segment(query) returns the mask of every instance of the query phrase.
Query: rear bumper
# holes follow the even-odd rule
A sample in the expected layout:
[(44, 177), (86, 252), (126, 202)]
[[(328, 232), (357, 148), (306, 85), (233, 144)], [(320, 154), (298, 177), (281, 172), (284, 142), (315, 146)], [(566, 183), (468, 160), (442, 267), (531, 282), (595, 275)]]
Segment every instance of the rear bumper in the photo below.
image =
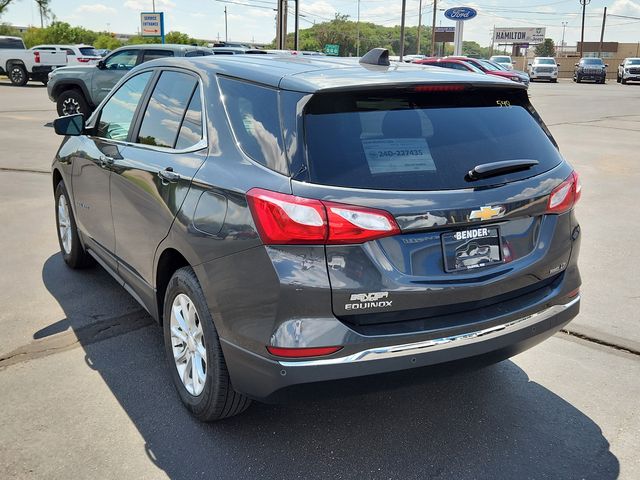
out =
[(61, 67), (62, 66), (44, 65), (40, 65), (38, 66), (34, 66), (32, 70), (32, 74), (37, 75), (43, 75), (47, 74), (57, 68)]
[(560, 304), (548, 306), (541, 310), (507, 320), (503, 323), (457, 335), (418, 341), (411, 343), (389, 341), (382, 345), (366, 348), (341, 356), (339, 352), (331, 357), (297, 361), (270, 359), (241, 348), (223, 339), (222, 346), (234, 388), (250, 397), (265, 401), (271, 401), (286, 398), (288, 389), (300, 385), (404, 370), (449, 362), (502, 351), (505, 358), (525, 350), (548, 338), (572, 320), (579, 313), (580, 297), (576, 296)]

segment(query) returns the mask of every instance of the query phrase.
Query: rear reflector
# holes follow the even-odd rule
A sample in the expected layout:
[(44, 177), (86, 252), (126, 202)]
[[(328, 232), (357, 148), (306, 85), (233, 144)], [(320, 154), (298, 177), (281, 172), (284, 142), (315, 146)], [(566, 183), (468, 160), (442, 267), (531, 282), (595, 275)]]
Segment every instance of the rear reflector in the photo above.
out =
[(266, 346), (269, 353), (275, 356), (290, 358), (299, 358), (323, 356), (329, 355), (338, 351), (342, 348), (341, 346), (323, 347), (295, 348), (289, 348)]
[(547, 206), (547, 213), (561, 214), (567, 211), (574, 207), (581, 195), (581, 186), (578, 175), (574, 170), (566, 180), (559, 185), (550, 193)]
[(347, 244), (360, 243), (400, 233), (399, 227), (391, 214), (382, 210), (311, 199), (255, 188), (247, 192), (247, 200), (259, 234), (263, 242), (268, 245), (301, 244)]

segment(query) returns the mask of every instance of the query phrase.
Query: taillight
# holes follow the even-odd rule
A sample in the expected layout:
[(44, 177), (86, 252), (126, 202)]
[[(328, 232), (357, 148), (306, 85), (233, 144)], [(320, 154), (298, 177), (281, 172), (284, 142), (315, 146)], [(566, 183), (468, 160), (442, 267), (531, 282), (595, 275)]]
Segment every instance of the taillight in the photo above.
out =
[(290, 358), (298, 358), (324, 356), (329, 355), (338, 351), (342, 348), (341, 346), (321, 347), (288, 348), (267, 346), (267, 349), (269, 353), (275, 356)]
[(247, 192), (247, 200), (262, 241), (267, 245), (298, 244), (343, 244), (360, 243), (400, 233), (400, 230), (393, 216), (386, 211), (332, 202), (326, 202), (255, 188)]
[(93, 59), (89, 58), (86, 58), (80, 57), (76, 59), (78, 60), (77, 61), (81, 63), (87, 63), (91, 61)]
[(34, 51), (34, 62), (36, 63), (40, 63), (40, 52), (38, 51)]
[(550, 193), (547, 205), (547, 213), (552, 213), (556, 214), (563, 213), (571, 209), (577, 202), (580, 198), (581, 194), (581, 186), (578, 174), (574, 171), (566, 180), (559, 185)]

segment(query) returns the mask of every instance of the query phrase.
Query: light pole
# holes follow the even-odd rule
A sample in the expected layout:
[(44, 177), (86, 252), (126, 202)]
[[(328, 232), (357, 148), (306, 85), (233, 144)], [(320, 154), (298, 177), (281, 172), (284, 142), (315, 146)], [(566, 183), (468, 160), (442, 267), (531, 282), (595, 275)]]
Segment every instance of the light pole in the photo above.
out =
[(435, 35), (436, 23), (437, 1), (438, 0), (434, 0), (433, 3), (433, 11), (432, 26), (432, 30), (431, 35), (432, 33), (431, 46), (431, 57), (435, 56), (435, 40), (436, 36)]
[(416, 54), (419, 55), (420, 53), (421, 34), (422, 18), (422, 0), (420, 0), (419, 3), (419, 15), (418, 19), (417, 36), (417, 43)]
[(399, 57), (399, 61), (402, 62), (403, 60), (404, 53), (405, 31), (405, 22), (406, 4), (406, 0), (402, 0), (402, 10), (401, 19), (400, 38)]
[(356, 52), (356, 56), (360, 58), (360, 0), (357, 0), (357, 31)]
[(562, 21), (563, 30), (561, 44), (561, 51), (563, 55), (564, 53), (564, 48), (565, 42), (564, 44), (565, 38), (565, 32), (568, 21)]
[(584, 27), (585, 21), (586, 5), (590, 3), (590, 0), (579, 0), (581, 5), (582, 5), (582, 20), (581, 33), (580, 54), (580, 58), (584, 57), (583, 56), (584, 46)]

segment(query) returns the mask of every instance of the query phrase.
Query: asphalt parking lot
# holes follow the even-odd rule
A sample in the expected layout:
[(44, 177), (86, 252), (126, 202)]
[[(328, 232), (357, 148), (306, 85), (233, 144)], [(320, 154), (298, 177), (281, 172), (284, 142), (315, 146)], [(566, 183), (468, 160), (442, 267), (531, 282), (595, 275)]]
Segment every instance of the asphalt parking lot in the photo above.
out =
[(531, 85), (530, 96), (568, 159), (581, 174), (584, 195), (577, 209), (583, 234), (580, 264), (583, 278), (581, 313), (564, 332), (512, 359), (485, 369), (422, 371), (418, 382), (411, 373), (399, 379), (380, 378), (381, 392), (354, 391), (349, 397), (315, 399), (282, 406), (255, 404), (243, 415), (210, 425), (199, 424), (182, 408), (165, 365), (160, 331), (129, 295), (99, 267), (75, 273), (65, 268), (57, 246), (49, 165), (60, 141), (48, 124), (55, 118), (55, 108), (40, 83), (17, 89), (0, 80), (0, 223), (0, 272), (0, 473), (1, 478), (224, 478), (539, 479), (640, 479), (640, 256), (635, 250), (640, 232), (640, 85), (559, 83)]

